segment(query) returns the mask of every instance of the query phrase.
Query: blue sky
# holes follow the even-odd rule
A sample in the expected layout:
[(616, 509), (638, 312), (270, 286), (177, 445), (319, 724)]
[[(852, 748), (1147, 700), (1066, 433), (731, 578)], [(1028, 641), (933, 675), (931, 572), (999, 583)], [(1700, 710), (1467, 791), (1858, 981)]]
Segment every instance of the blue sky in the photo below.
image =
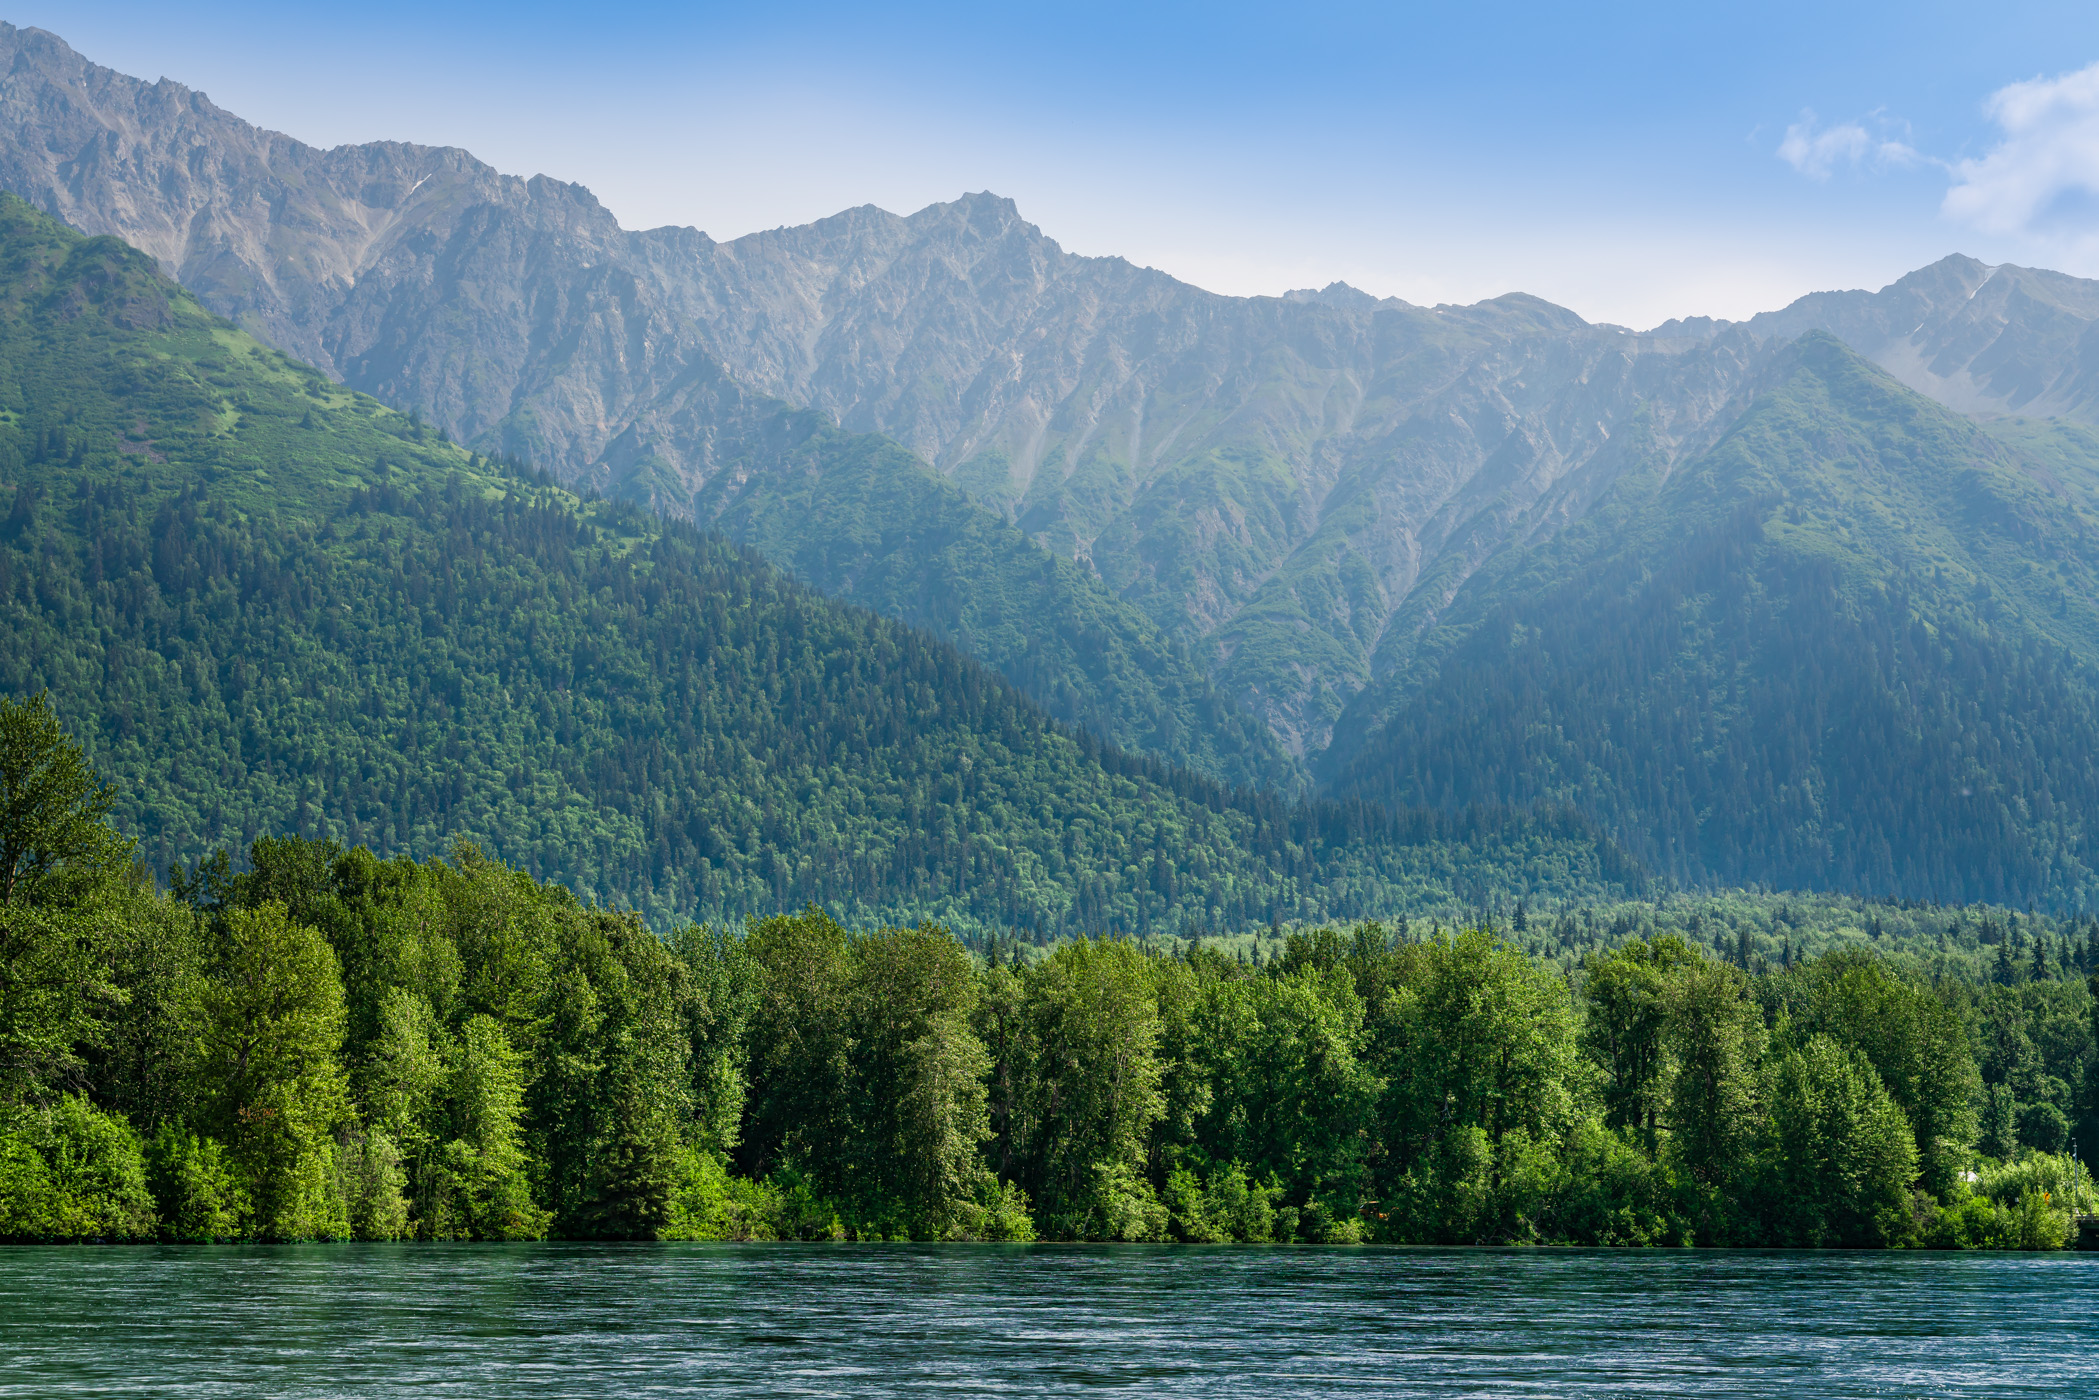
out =
[(1766, 4), (1474, 5), (736, 4), (364, 3), (351, 6), (81, 2), (15, 4), (0, 17), (53, 30), (92, 59), (146, 78), (175, 77), (245, 117), (321, 145), (385, 138), (462, 145), (504, 170), (583, 182), (629, 226), (692, 224), (722, 238), (866, 203), (906, 212), (971, 189), (1000, 191), (1068, 249), (1129, 257), (1223, 292), (1269, 293), (1336, 280), (1426, 303), (1530, 290), (1596, 319), (1644, 327), (1674, 314), (1744, 315), (1829, 286), (1877, 286), (1949, 252), (2099, 273), (2099, 5)]

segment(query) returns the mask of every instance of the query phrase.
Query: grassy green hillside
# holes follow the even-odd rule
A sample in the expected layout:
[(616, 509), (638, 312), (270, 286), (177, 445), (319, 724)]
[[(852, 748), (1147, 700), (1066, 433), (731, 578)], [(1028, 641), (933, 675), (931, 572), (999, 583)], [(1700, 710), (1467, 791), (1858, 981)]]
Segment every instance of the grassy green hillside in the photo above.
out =
[(1592, 516), (1545, 546), (1496, 559), (1393, 664), (1391, 680), (1354, 718), (1369, 737), (1333, 778), (1338, 795), (1397, 803), (1561, 802), (1592, 814), (1655, 868), (1689, 884), (1746, 884), (2077, 907), (2099, 896), (2099, 851), (2085, 815), (2099, 807), (2099, 524), (2086, 472), (2044, 460), (2032, 441), (2005, 443), (1900, 386), (1828, 336), (1814, 333), (1789, 350), (1759, 398), (1711, 454), (1665, 479), (1636, 473)]
[(1167, 930), (1475, 903), (1490, 889), (1607, 893), (1636, 879), (1577, 822), (1477, 816), (1449, 820), (1256, 799), (1061, 729), (998, 677), (920, 632), (817, 596), (748, 554), (623, 505), (584, 501), (505, 473), (215, 320), (122, 243), (78, 236), (11, 199), (0, 206), (0, 691), (45, 690), (124, 794), (117, 818), (156, 867), (282, 830), (427, 856), (463, 835), (533, 872), (664, 922), (825, 903), (848, 917), (946, 918), (962, 928)]

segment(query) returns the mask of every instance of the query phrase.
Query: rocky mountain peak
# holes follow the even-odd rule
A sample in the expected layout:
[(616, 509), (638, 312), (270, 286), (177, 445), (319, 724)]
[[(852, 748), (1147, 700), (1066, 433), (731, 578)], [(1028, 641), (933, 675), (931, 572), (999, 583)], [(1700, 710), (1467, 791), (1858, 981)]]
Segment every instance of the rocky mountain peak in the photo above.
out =
[(1778, 311), (1754, 317), (1744, 324), (1761, 337), (1788, 339), (1816, 328), (1831, 332), (1914, 389), (1962, 412), (1985, 416), (2065, 417), (2087, 422), (2099, 421), (2099, 282), (2007, 264), (1994, 267), (1957, 253), (1909, 274), (1877, 292), (1848, 291), (1811, 294)]
[(1222, 297), (1124, 259), (1069, 254), (1002, 195), (979, 191), (902, 216), (870, 206), (722, 242), (685, 227), (627, 231), (580, 185), (502, 175), (463, 151), (387, 142), (320, 150), (245, 123), (176, 83), (147, 84), (86, 62), (53, 35), (0, 27), (0, 184), (89, 233), (111, 233), (149, 252), (214, 310), (391, 404), (418, 409), (459, 439), (684, 511), (734, 462), (755, 402), (775, 398), (902, 444), (1045, 547), (1076, 561), (1210, 666), (1216, 682), (1306, 756), (1324, 746), (1337, 713), (1503, 544), (1549, 537), (1631, 471), (1666, 470), (1723, 430), (1776, 343), (1826, 329), (1909, 385), (1971, 412), (2099, 416), (2099, 284), (1954, 256), (1878, 292), (1823, 293), (1739, 326), (1694, 319), (1633, 335), (1523, 293), (1431, 310), (1338, 283), (1277, 297)]
[(1281, 300), (1299, 304), (1320, 304), (1358, 311), (1369, 311), (1386, 304), (1401, 306), (1408, 305), (1396, 298), (1381, 299), (1341, 281), (1335, 281), (1320, 289), (1304, 289), (1288, 291), (1282, 294)]
[[(500, 175), (463, 152), (384, 142), (319, 151), (79, 59), (55, 39), (0, 42), (41, 56), (0, 73), (0, 182), (89, 232), (114, 233), (148, 250), (217, 311), (391, 403), (420, 410), (460, 439), (612, 487), (630, 479), (661, 507), (680, 510), (731, 460), (753, 394), (820, 410), (847, 428), (892, 436), (1051, 549), (1075, 559), (1196, 654), (1216, 657), (1218, 684), (1264, 717), (1300, 754), (1317, 751), (1338, 708), (1362, 684), (1400, 603), (1426, 578), (1451, 588), (1511, 530), (1549, 529), (1610, 479), (1611, 424), (1689, 364), (1681, 349), (1636, 349), (1533, 297), (1428, 312), (1335, 283), (1311, 298), (1222, 297), (1122, 259), (1070, 255), (1001, 195), (980, 191), (903, 216), (868, 207), (719, 244), (691, 229), (624, 230), (580, 187)], [(1730, 395), (1727, 369), (1685, 411), (1664, 413), (1670, 443), (1691, 435)]]

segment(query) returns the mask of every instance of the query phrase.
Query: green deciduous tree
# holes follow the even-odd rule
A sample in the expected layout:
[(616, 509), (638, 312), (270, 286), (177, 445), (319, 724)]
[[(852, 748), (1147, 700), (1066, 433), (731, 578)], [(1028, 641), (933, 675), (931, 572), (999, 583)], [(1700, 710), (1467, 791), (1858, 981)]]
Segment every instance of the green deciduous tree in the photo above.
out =
[[(424, 1200), (425, 1232), (433, 1237), (496, 1240), (535, 1238), (546, 1232), (549, 1215), (533, 1203), (524, 1139), (524, 1062), (495, 1018), (479, 1013), (466, 1021), (438, 1080), (443, 1093)], [(649, 1222), (652, 1230), (660, 1228), (663, 1222), (660, 1212)]]
[(671, 944), (685, 967), (688, 995), (684, 1013), (685, 1033), (690, 1049), (691, 1091), (696, 1145), (705, 1152), (719, 1157), (738, 1145), (748, 1089), (747, 1041), (759, 994), (759, 968), (750, 956), (744, 939), (724, 928), (689, 925), (674, 936)]
[(893, 1217), (887, 1232), (928, 1239), (973, 1232), (973, 1207), (987, 1195), (987, 1177), (978, 1149), (989, 1133), (984, 1080), (990, 1061), (970, 1022), (977, 994), (976, 975), (965, 950), (942, 929), (924, 925), (909, 929), (889, 929), (855, 938), (848, 945), (846, 1016), (850, 1044), (848, 1105), (853, 1161), (846, 1192), (866, 1220)]
[(1282, 1202), (1320, 1215), (1334, 1238), (1350, 1238), (1361, 1230), (1360, 1210), (1369, 1190), (1368, 1169), (1376, 1125), (1376, 1107), (1384, 1085), (1359, 1057), (1364, 1010), (1345, 968), (1336, 965), (1323, 973), (1311, 965), (1274, 975), (1214, 980), (1200, 1005), (1189, 1052), (1210, 1091), (1194, 1135), (1203, 1160), (1222, 1170), (1236, 1164), (1257, 1181), (1280, 1183)]
[(256, 1233), (273, 1239), (342, 1234), (348, 1226), (331, 1186), (333, 1132), (351, 1116), (347, 1082), (338, 1059), (344, 1032), (343, 993), (335, 955), (318, 932), (291, 920), (283, 905), (271, 901), (253, 909), (233, 909), (216, 923), (202, 984), (197, 1066), (202, 1114), (216, 1136), (228, 1144), (244, 1172)]
[(156, 1217), (147, 1186), (141, 1143), (127, 1124), (75, 1095), (65, 1095), (46, 1106), (11, 1109), (0, 1115), (0, 1238), (16, 1240), (149, 1239), (156, 1230)]
[(148, 1156), (148, 1182), (156, 1205), (160, 1238), (176, 1242), (208, 1242), (238, 1238), (251, 1230), (254, 1215), (243, 1172), (217, 1140), (202, 1137), (172, 1122), (164, 1123), (151, 1144)]
[(1391, 1178), (1389, 1212), (1404, 1237), (1462, 1242), (1531, 1238), (1551, 1156), (1573, 1118), (1587, 1069), (1577, 1049), (1574, 1009), (1567, 985), (1485, 930), (1473, 930), (1421, 944), (1421, 961), (1400, 1001), (1399, 1026), (1389, 1057), (1385, 1119)]
[(1777, 1242), (1814, 1247), (1879, 1247), (1903, 1242), (1914, 1230), (1908, 1190), (1916, 1172), (1916, 1149), (1911, 1127), (1864, 1054), (1819, 1033), (1781, 1057), (1775, 1071), (1771, 1102), (1773, 1164), (1779, 1177), (1772, 1187)]
[(541, 1040), (543, 1070), (527, 1097), (535, 1150), (544, 1162), (543, 1202), (558, 1233), (606, 1238), (654, 1238), (669, 1221), (671, 1193), (680, 1168), (680, 1129), (689, 1109), (688, 1048), (682, 1040), (683, 968), (667, 946), (632, 917), (577, 909), (563, 923), (560, 967), (548, 988)]
[(1020, 1098), (1021, 1179), (1053, 1235), (1151, 1239), (1164, 1230), (1165, 1218), (1144, 1175), (1149, 1131), (1164, 1110), (1158, 1049), (1161, 1028), (1150, 959), (1131, 943), (1104, 939), (1081, 939), (1062, 945), (1025, 974), (1025, 1014), (1030, 1048), (1028, 1081)]
[(130, 860), (131, 844), (112, 831), (107, 818), (117, 796), (114, 787), (102, 781), (78, 744), (61, 727), (44, 693), (23, 702), (0, 695), (0, 904), (43, 903)]
[(1760, 1067), (1766, 1041), (1765, 1027), (1746, 976), (1738, 969), (1704, 960), (1672, 978), (1668, 1008), (1670, 1044), (1676, 1066), (1669, 1102), (1670, 1153), (1693, 1181), (1713, 1192), (1724, 1188), (1749, 1164), (1762, 1114)]
[[(132, 846), (107, 823), (115, 791), (100, 780), (79, 745), (61, 729), (43, 693), (23, 702), (0, 695), (0, 1107), (43, 1101), (88, 1083), (88, 1055), (106, 1048), (107, 1022), (99, 1013), (126, 993), (112, 981), (111, 956), (132, 943), (131, 925), (150, 912), (116, 876), (128, 866)], [(151, 979), (152, 967), (132, 959), (126, 969)]]
[(763, 1176), (785, 1159), (806, 1162), (831, 1180), (843, 1174), (831, 1161), (848, 1133), (843, 1117), (849, 1073), (847, 932), (822, 911), (812, 911), (764, 920), (751, 927), (744, 949), (759, 971), (759, 993), (750, 1024), (748, 1045), (749, 1089), (737, 1159), (753, 1174)]
[(1671, 977), (1703, 959), (1674, 934), (1651, 939), (1634, 939), (1591, 963), (1582, 988), (1587, 1010), (1581, 1037), (1582, 1047), (1601, 1072), (1599, 1088), (1605, 1124), (1612, 1129), (1637, 1132), (1650, 1155), (1657, 1147), (1669, 1090), (1670, 1073), (1668, 1029)]
[(81, 1083), (88, 1069), (82, 1051), (103, 1036), (97, 1003), (112, 994), (102, 939), (110, 930), (106, 920), (86, 909), (0, 906), (0, 1106), (43, 1101)]
[(1976, 1135), (1975, 1103), (1982, 1086), (1959, 1013), (1929, 989), (1901, 979), (1881, 959), (1863, 951), (1838, 953), (1820, 960), (1806, 973), (1812, 989), (1799, 1031), (1823, 1033), (1863, 1053), (1914, 1130), (1922, 1185), (1942, 1200), (1950, 1199), (1956, 1176)]

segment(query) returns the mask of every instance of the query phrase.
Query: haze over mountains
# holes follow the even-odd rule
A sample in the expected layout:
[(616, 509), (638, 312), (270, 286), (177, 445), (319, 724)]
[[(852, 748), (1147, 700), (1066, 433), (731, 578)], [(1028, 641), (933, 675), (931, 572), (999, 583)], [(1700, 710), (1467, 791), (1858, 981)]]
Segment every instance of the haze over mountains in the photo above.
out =
[(822, 903), (848, 917), (992, 932), (1179, 931), (1364, 914), (1412, 902), (1449, 908), (1497, 884), (1595, 897), (1644, 878), (1579, 818), (1480, 812), (1461, 817), (1300, 804), (1207, 781), (1059, 727), (981, 665), (913, 629), (813, 593), (754, 556), (627, 502), (584, 501), (468, 452), (210, 316), (134, 248), (79, 233), (0, 193), (0, 633), (0, 694), (48, 694), (118, 787), (117, 816), (155, 871), (285, 831), (393, 851), (440, 852), (465, 837), (586, 897), (642, 911), (662, 928)]
[[(580, 186), (502, 175), (460, 151), (387, 142), (322, 151), (249, 125), (177, 83), (144, 83), (90, 63), (43, 31), (0, 29), (0, 185), (80, 229), (142, 248), (214, 313), (467, 444), (728, 531), (819, 587), (936, 631), (996, 667), (1058, 717), (1219, 777), (1291, 790), (1324, 778), (1359, 796), (1437, 803), (1563, 801), (1597, 814), (1658, 868), (1687, 880), (1790, 880), (1957, 896), (2073, 898), (2099, 867), (2075, 812), (2092, 759), (2094, 440), (2073, 425), (2099, 421), (2099, 283), (1952, 256), (1879, 292), (1825, 292), (1740, 324), (1681, 320), (1638, 334), (1517, 294), (1467, 307), (1419, 307), (1337, 286), (1275, 298), (1220, 297), (1118, 259), (1074, 257), (988, 193), (899, 217), (871, 207), (723, 243), (691, 229), (625, 230)], [(2013, 705), (2023, 717), (1947, 778), (1979, 806), (1906, 823), (1923, 790), (1841, 779), (1853, 730), (1822, 702), (1839, 691), (1913, 739)], [(1777, 682), (1809, 577), (1825, 580), (1832, 665), (1923, 631), (1974, 661), (1965, 673), (1927, 646), (1859, 677)], [(1613, 656), (1606, 680), (1536, 695), (1500, 736), (1478, 732), (1512, 674)], [(1495, 634), (1535, 644), (1590, 627), (1579, 657), (1482, 659)], [(1664, 768), (1665, 743), (1626, 706), (1695, 729)], [(1918, 687), (1948, 686), (1938, 720), (1910, 708)], [(1949, 859), (1981, 873), (1928, 890)], [(1584, 585), (1582, 618), (1554, 613)], [(1707, 663), (1724, 641), (1734, 681)]]

